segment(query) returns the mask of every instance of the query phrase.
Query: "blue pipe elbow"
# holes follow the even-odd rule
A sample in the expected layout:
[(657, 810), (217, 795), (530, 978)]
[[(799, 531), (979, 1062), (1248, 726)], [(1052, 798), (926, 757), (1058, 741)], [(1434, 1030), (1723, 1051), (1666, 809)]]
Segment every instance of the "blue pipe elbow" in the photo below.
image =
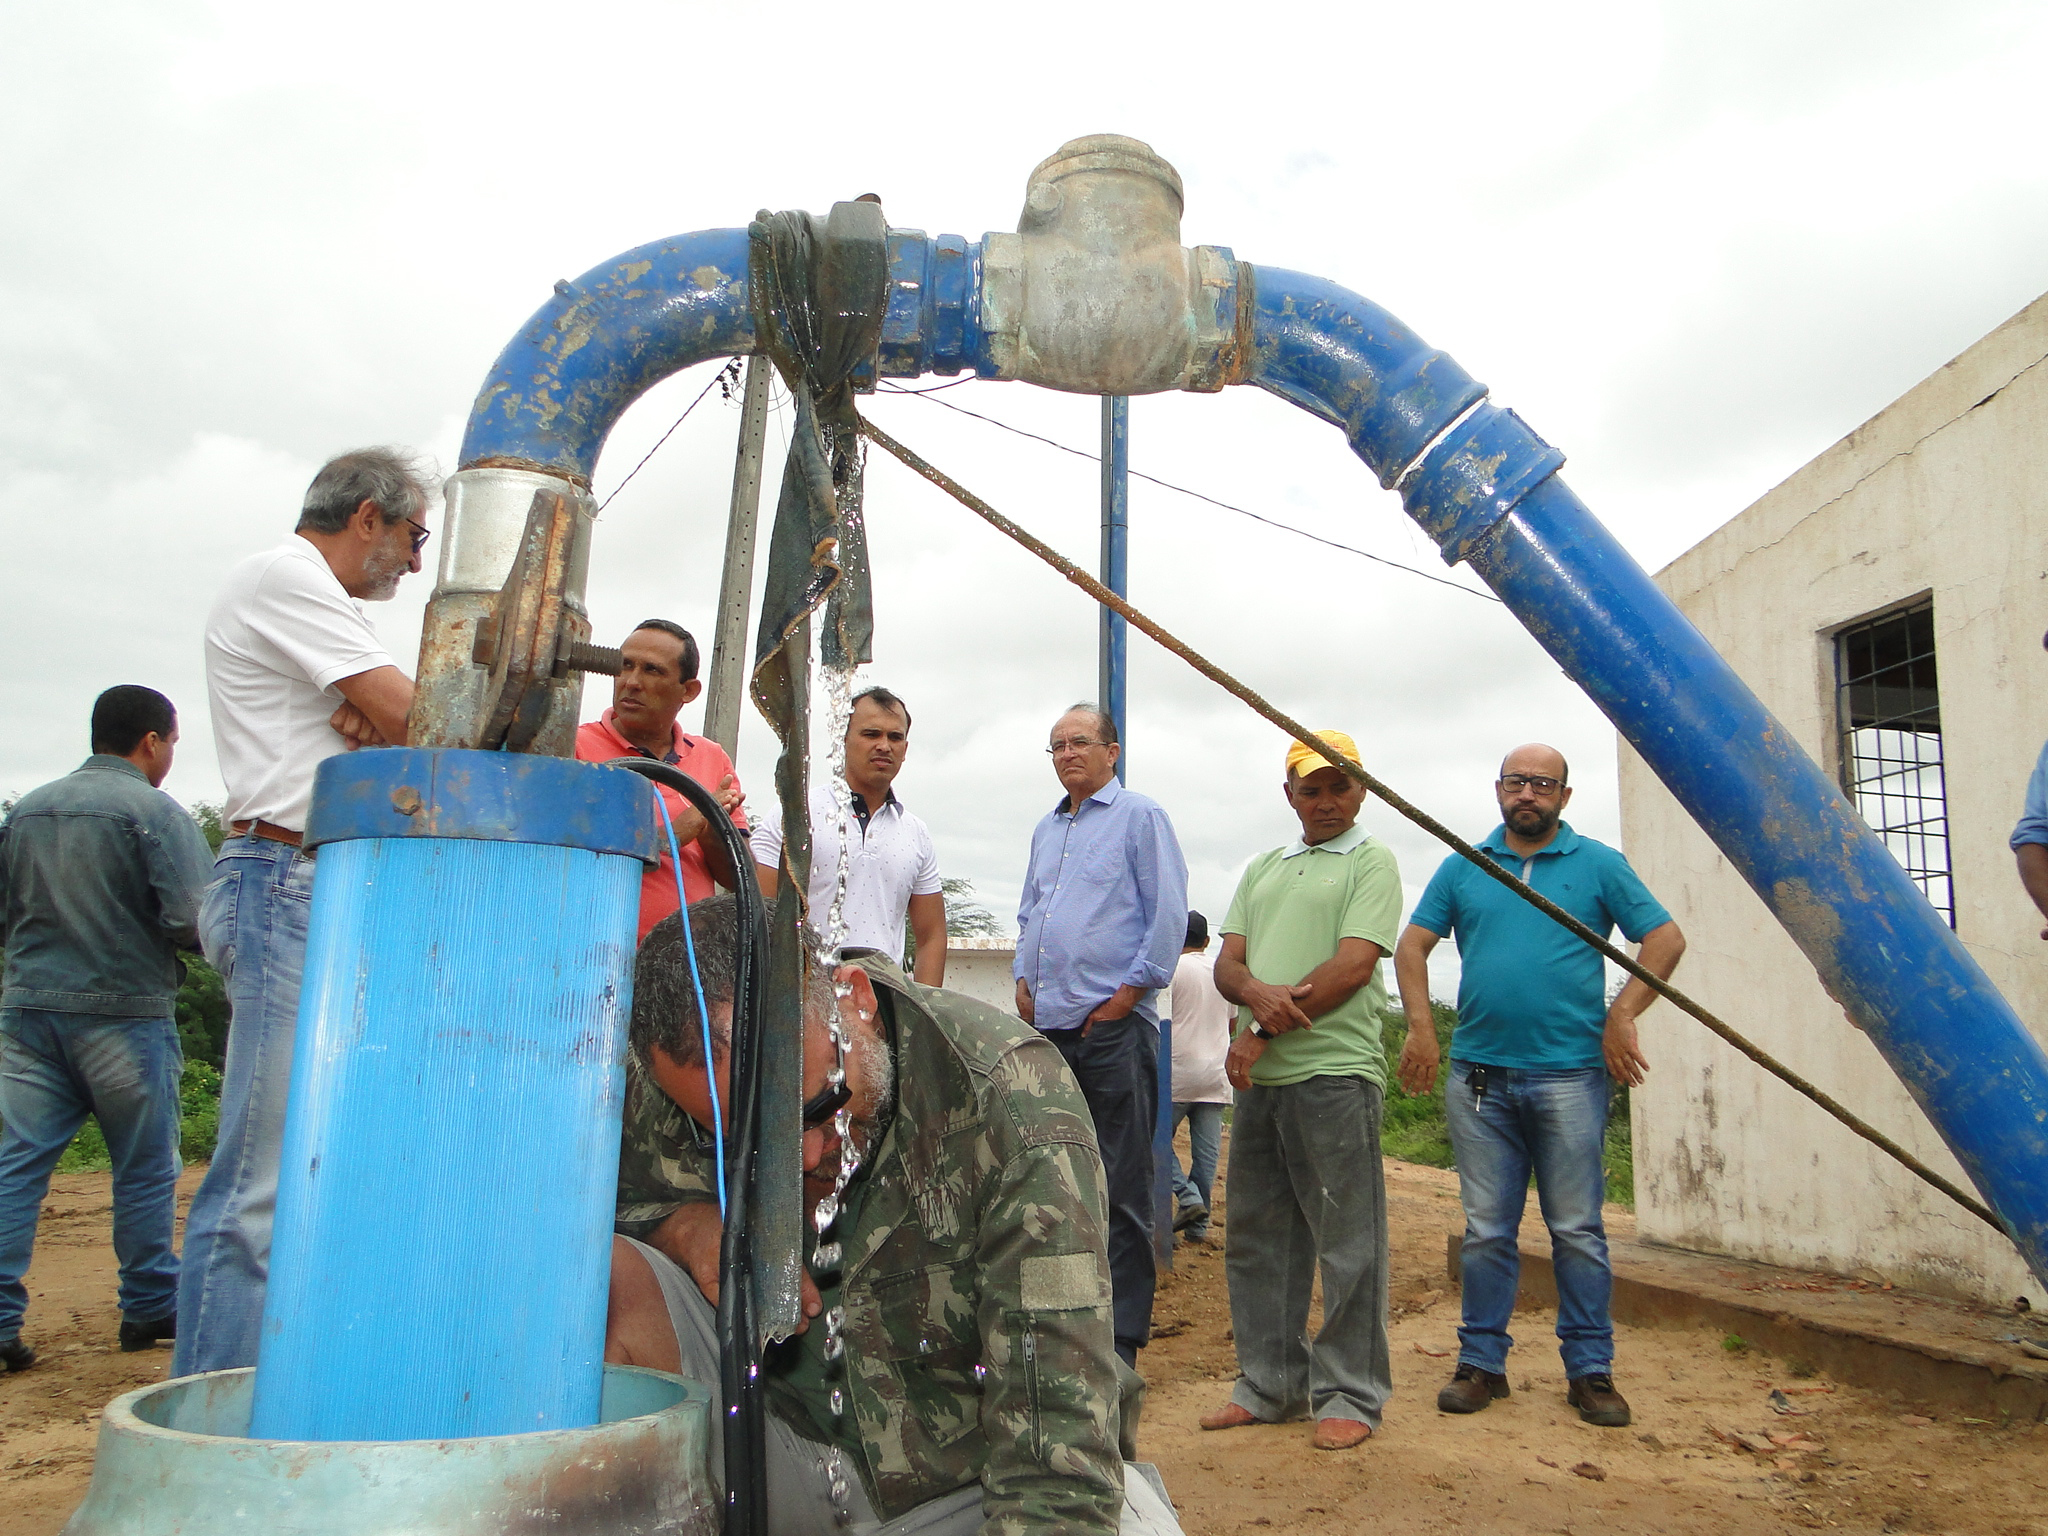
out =
[(1825, 986), (1879, 1048), (2005, 1225), (2036, 1276), (2048, 1276), (2048, 1095), (2048, 1054), (1844, 796), (1653, 581), (1554, 473), (1564, 460), (1511, 413), (1480, 402), (1485, 389), (1376, 306), (1317, 278), (1257, 268), (1249, 380), (1336, 424), (1385, 485), (1399, 485), (1408, 511), (1438, 542), (1448, 562), (1466, 561), (1596, 703), (1742, 874), (1814, 964)]
[[(757, 345), (751, 308), (748, 231), (740, 228), (696, 232), (640, 246), (563, 283), (499, 354), (473, 406), (461, 453), (461, 467), (501, 466), (554, 473), (587, 487), (609, 432), (628, 407), (651, 387), (675, 372), (712, 358), (753, 353)], [(890, 279), (876, 371), (894, 377), (994, 371), (980, 323), (981, 245), (951, 234), (929, 237), (917, 230), (889, 232)]]
[(461, 452), (462, 467), (505, 466), (549, 472), (587, 486), (608, 433), (630, 404), (654, 384), (685, 367), (716, 357), (751, 353), (756, 346), (748, 295), (748, 234), (740, 228), (698, 232), (642, 245), (592, 269), (573, 281), (564, 281), (499, 355), (475, 401)]

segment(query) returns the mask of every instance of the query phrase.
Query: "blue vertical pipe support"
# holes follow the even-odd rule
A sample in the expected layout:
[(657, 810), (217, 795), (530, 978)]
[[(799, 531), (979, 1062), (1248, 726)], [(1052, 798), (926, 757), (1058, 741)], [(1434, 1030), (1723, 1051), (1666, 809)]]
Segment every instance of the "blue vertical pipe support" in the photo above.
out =
[(1377, 306), (1323, 279), (1244, 265), (1239, 281), (1254, 285), (1248, 379), (1342, 428), (1352, 447), (1437, 541), (1447, 562), (1466, 561), (1608, 717), (1750, 884), (1816, 967), (1824, 986), (1880, 1050), (2001, 1220), (2035, 1275), (2048, 1284), (2048, 1056), (1949, 927), (1828, 778), (1686, 618), (1555, 474), (1564, 458), (1509, 412), (1484, 403), (1485, 388)]
[[(1129, 398), (1124, 396), (1101, 397), (1101, 581), (1119, 597), (1128, 597), (1128, 446)], [(1112, 721), (1121, 747), (1116, 772), (1119, 782), (1127, 782), (1129, 750), (1126, 707), (1127, 620), (1106, 607), (1099, 612), (1098, 696), (1101, 708)]]
[(634, 940), (641, 875), (656, 853), (652, 795), (641, 777), (549, 756), (393, 748), (332, 757), (320, 766), (306, 838), (316, 874), (250, 1435), (258, 1439), (326, 1441), (460, 1438), (585, 1427), (598, 1422)]

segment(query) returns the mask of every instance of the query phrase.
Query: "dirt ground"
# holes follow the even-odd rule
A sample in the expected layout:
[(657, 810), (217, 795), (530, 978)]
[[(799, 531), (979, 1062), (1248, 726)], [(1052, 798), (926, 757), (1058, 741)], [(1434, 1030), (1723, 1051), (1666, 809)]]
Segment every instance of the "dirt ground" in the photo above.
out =
[[(1226, 1399), (1234, 1370), (1222, 1247), (1182, 1248), (1159, 1293), (1155, 1344), (1141, 1359), (1151, 1385), (1141, 1452), (1161, 1467), (1191, 1536), (1243, 1531), (1432, 1533), (1763, 1532), (1794, 1529), (2048, 1536), (2048, 1427), (1915, 1412), (1916, 1405), (1805, 1374), (1798, 1362), (1725, 1351), (1721, 1334), (1703, 1329), (1619, 1329), (1617, 1382), (1635, 1407), (1636, 1424), (1621, 1431), (1584, 1426), (1568, 1408), (1547, 1312), (1519, 1313), (1512, 1397), (1466, 1419), (1436, 1414), (1433, 1395), (1456, 1361), (1457, 1293), (1445, 1283), (1445, 1236), (1458, 1227), (1454, 1174), (1390, 1163), (1394, 1315), (1391, 1328), (1395, 1393), (1379, 1435), (1353, 1452), (1315, 1452), (1306, 1423), (1201, 1433), (1197, 1418)], [(83, 1495), (89, 1476), (96, 1412), (109, 1398), (165, 1375), (170, 1352), (118, 1353), (106, 1175), (60, 1176), (44, 1213), (25, 1335), (43, 1355), (34, 1371), (0, 1377), (0, 1536), (53, 1536)], [(1784, 1391), (1790, 1416), (1769, 1406), (1773, 1388)], [(188, 1200), (197, 1169), (180, 1186)]]

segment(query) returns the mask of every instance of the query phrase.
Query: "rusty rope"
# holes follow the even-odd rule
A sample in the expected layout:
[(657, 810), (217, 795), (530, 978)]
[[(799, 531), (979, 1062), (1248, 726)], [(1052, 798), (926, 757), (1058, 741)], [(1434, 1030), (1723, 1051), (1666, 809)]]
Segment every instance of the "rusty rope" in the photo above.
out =
[(1703, 1025), (1747, 1058), (1807, 1098), (1932, 1187), (2008, 1238), (2010, 1233), (1992, 1210), (1911, 1155), (1908, 1151), (1655, 974), (1352, 761), (1238, 679), (1201, 655), (1071, 562), (864, 418), (860, 430), (873, 442), (1060, 572), (1065, 578), (1294, 738), (1316, 751), (1381, 800)]

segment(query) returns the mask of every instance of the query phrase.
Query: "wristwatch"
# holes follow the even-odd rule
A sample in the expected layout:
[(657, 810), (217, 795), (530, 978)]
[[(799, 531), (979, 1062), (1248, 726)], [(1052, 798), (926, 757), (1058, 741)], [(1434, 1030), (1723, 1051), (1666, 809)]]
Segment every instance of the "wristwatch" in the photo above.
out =
[(1277, 1039), (1277, 1034), (1266, 1030), (1263, 1026), (1255, 1022), (1251, 1028), (1251, 1032), (1254, 1036), (1263, 1040)]

